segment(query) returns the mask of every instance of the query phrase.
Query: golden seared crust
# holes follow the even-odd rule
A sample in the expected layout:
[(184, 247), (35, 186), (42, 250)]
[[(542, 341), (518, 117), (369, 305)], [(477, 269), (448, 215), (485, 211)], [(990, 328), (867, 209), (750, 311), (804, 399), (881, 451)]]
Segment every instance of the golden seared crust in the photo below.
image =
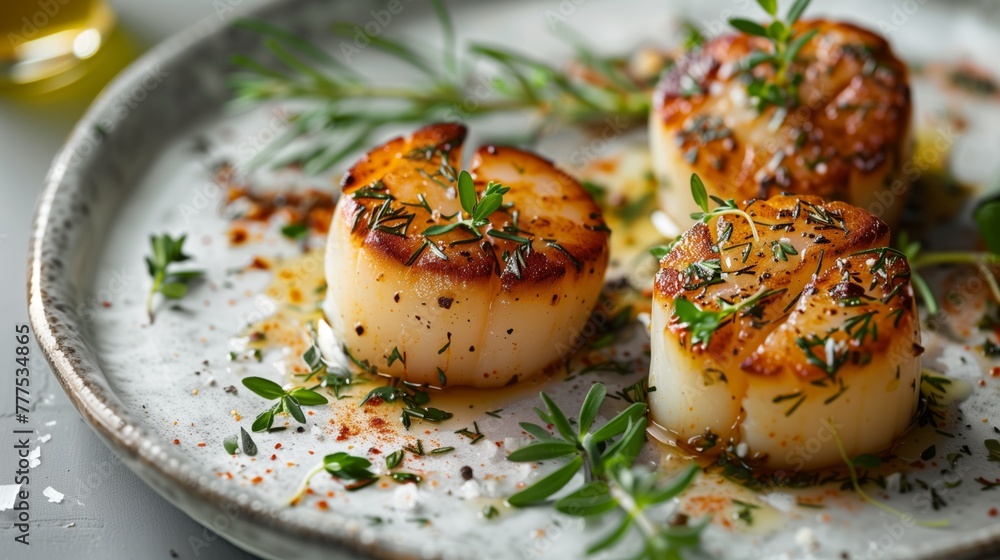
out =
[[(820, 19), (796, 23), (797, 34), (816, 29), (818, 34), (804, 46), (791, 73), (801, 73), (803, 81), (799, 88), (800, 105), (782, 118), (771, 105), (760, 114), (733, 99), (745, 99), (745, 73), (740, 70), (741, 61), (754, 50), (769, 50), (768, 40), (741, 34), (718, 37), (683, 59), (661, 80), (653, 99), (658, 123), (670, 131), (685, 158), (706, 183), (717, 185), (716, 194), (739, 202), (786, 192), (859, 202), (859, 193), (847, 192), (853, 178), (900, 166), (908, 147), (912, 106), (906, 66), (895, 55), (883, 37), (854, 25)], [(770, 77), (774, 68), (762, 63), (751, 70), (755, 77)]]
[(580, 184), (548, 161), (530, 153), (507, 147), (485, 146), (475, 153), (469, 168), (479, 195), (492, 180), (511, 188), (504, 196), (505, 207), (490, 216), (491, 225), (479, 228), (484, 233), (492, 229), (531, 239), (530, 251), (517, 241), (486, 235), (477, 241), (464, 227), (428, 238), (422, 234), (429, 226), (447, 224), (461, 207), (454, 179), (461, 168), (462, 145), (466, 136), (466, 128), (455, 124), (435, 124), (421, 129), (408, 137), (397, 138), (369, 152), (343, 179), (344, 193), (338, 209), (355, 242), (367, 250), (420, 271), (434, 272), (466, 281), (488, 281), (498, 278), (504, 291), (550, 283), (571, 274), (603, 274), (608, 258), (608, 233), (599, 207)]
[[(743, 359), (750, 354), (793, 308), (815, 273), (821, 274), (835, 266), (838, 258), (860, 251), (887, 246), (889, 239), (889, 229), (883, 222), (866, 211), (840, 202), (824, 202), (817, 197), (778, 196), (767, 200), (753, 201), (744, 208), (756, 225), (760, 240), (755, 241), (750, 225), (743, 216), (725, 215), (714, 219), (709, 225), (695, 224), (661, 261), (654, 285), (654, 301), (671, 309), (676, 298), (685, 298), (706, 311), (718, 311), (722, 308), (721, 299), (735, 304), (764, 290), (783, 290), (760, 303), (754, 313), (742, 313), (716, 330), (707, 345), (696, 345), (691, 352)], [(666, 328), (684, 342), (688, 335), (686, 326), (674, 315)]]
[(792, 375), (809, 382), (827, 378), (833, 380), (836, 376), (864, 370), (858, 367), (870, 362), (873, 356), (888, 352), (899, 353), (901, 358), (914, 358), (923, 351), (920, 347), (915, 302), (910, 284), (910, 269), (905, 258), (890, 249), (882, 248), (853, 254), (839, 259), (806, 286), (794, 311), (741, 366), (747, 373), (767, 376)]

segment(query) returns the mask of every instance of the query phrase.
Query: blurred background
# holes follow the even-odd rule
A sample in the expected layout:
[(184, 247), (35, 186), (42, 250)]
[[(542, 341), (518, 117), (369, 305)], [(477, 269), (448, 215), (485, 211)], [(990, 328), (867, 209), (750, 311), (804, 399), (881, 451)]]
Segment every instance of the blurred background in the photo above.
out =
[[(26, 262), (33, 211), (51, 160), (78, 119), (107, 82), (146, 49), (201, 19), (226, 17), (260, 2), (252, 0), (109, 0), (4, 0), (0, 12), (0, 263), (0, 328), (11, 336), (0, 337), (0, 354), (10, 356), (14, 343), (13, 326), (28, 323), (25, 301)], [(32, 469), (32, 524), (28, 547), (14, 542), (13, 511), (0, 511), (0, 558), (98, 560), (179, 558), (254, 559), (203, 528), (160, 497), (119, 462), (80, 417), (50, 374), (36, 346), (32, 351), (34, 415), (42, 438), (40, 464)], [(66, 496), (61, 503), (47, 503), (40, 491), (48, 485)], [(1, 472), (13, 473), (16, 456), (8, 451), (0, 455)], [(14, 414), (9, 406), (3, 406), (4, 417)]]

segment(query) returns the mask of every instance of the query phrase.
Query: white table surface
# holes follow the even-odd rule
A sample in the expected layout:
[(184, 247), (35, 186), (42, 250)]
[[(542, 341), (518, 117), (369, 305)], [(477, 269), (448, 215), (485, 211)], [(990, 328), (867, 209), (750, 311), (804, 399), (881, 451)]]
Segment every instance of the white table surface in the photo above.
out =
[[(82, 420), (56, 382), (37, 347), (33, 343), (30, 355), (33, 409), (29, 425), (38, 435), (51, 434), (47, 443), (31, 442), (41, 447), (41, 464), (31, 470), (30, 495), (31, 528), (28, 547), (15, 542), (14, 511), (0, 512), (0, 558), (13, 560), (56, 559), (93, 560), (199, 558), (226, 560), (255, 558), (208, 532), (154, 492), (121, 463)], [(85, 107), (87, 102), (27, 103), (0, 96), (0, 325), (0, 453), (0, 485), (12, 484), (16, 465), (14, 429), (20, 427), (14, 420), (14, 326), (28, 322), (25, 297), (26, 261), (32, 215), (49, 163)], [(145, 48), (202, 18), (218, 16), (219, 7), (245, 7), (252, 0), (110, 0), (123, 26)], [(48, 485), (66, 495), (61, 503), (50, 503), (41, 493)]]

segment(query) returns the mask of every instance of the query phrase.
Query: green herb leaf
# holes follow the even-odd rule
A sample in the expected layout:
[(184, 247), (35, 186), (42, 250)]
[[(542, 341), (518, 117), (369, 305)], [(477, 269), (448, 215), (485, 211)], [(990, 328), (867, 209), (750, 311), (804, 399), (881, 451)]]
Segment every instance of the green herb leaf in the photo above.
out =
[(304, 239), (308, 236), (309, 230), (308, 225), (301, 223), (296, 223), (283, 226), (281, 229), (281, 234), (290, 239), (297, 241)]
[(399, 465), (403, 458), (403, 450), (398, 450), (388, 455), (387, 454), (385, 461), (387, 469), (394, 469)]
[(369, 470), (371, 463), (368, 459), (360, 457), (353, 456), (345, 452), (337, 452), (326, 456), (323, 458), (323, 468), (332, 475), (343, 480), (352, 480), (356, 481), (376, 479), (377, 475)]
[(281, 398), (281, 403), (284, 411), (288, 413), (300, 423), (306, 423), (306, 418), (297, 400), (287, 395)]
[(692, 174), (690, 182), (690, 186), (693, 198), (696, 204), (705, 212), (709, 212), (707, 191), (703, 182), (697, 174)]
[(326, 397), (312, 390), (304, 388), (295, 388), (288, 393), (290, 397), (294, 398), (301, 406), (315, 406), (329, 403)]
[(757, 0), (757, 3), (770, 15), (775, 16), (777, 12), (777, 0)]
[(467, 214), (472, 215), (477, 203), (476, 192), (473, 179), (468, 171), (464, 170), (460, 172), (458, 180), (458, 189), (461, 206)]
[(565, 415), (548, 395), (543, 392), (539, 395), (548, 410), (548, 416), (559, 432), (565, 440), (574, 440), (576, 435)]
[(181, 283), (166, 283), (160, 286), (160, 293), (170, 299), (180, 299), (184, 297), (188, 290), (188, 285)]
[(585, 398), (582, 405), (578, 421), (578, 434), (581, 438), (585, 433), (589, 432), (601, 404), (604, 400), (606, 396), (606, 387), (599, 383), (592, 386)]
[(516, 462), (532, 462), (551, 459), (565, 456), (573, 454), (577, 452), (577, 446), (563, 441), (553, 440), (544, 440), (532, 443), (518, 449), (509, 454), (507, 459)]
[(240, 429), (241, 435), (243, 453), (251, 457), (256, 455), (258, 451), (257, 447), (255, 443), (250, 435), (246, 430), (241, 427)]
[(409, 483), (418, 484), (422, 481), (422, 477), (418, 475), (413, 473), (401, 472), (394, 472), (389, 475), (395, 482), (400, 483)]
[(451, 223), (435, 225), (430, 226), (423, 231), (423, 235), (427, 237), (442, 235), (462, 226), (466, 225), (462, 222), (451, 222)]
[(522, 429), (537, 439), (542, 440), (551, 440), (555, 437), (544, 428), (535, 424), (526, 422), (518, 423)]
[(747, 34), (762, 37), (768, 37), (767, 31), (764, 27), (757, 23), (743, 18), (733, 18), (729, 20), (731, 26)]
[(613, 437), (622, 433), (627, 429), (630, 424), (635, 423), (645, 415), (647, 405), (643, 402), (637, 402), (632, 404), (613, 418), (603, 426), (592, 434), (591, 438), (596, 442), (603, 442)]
[(236, 435), (232, 435), (225, 438), (223, 442), (224, 447), (227, 453), (231, 455), (235, 454), (238, 449), (238, 438)]
[(509, 497), (507, 501), (512, 507), (524, 507), (536, 504), (541, 502), (565, 486), (582, 467), (584, 462), (583, 458), (579, 456), (530, 486)]
[(685, 470), (665, 483), (657, 487), (647, 495), (648, 502), (652, 504), (657, 504), (665, 502), (681, 494), (693, 481), (701, 469), (697, 464), (690, 463)]
[(588, 483), (555, 503), (555, 508), (562, 513), (579, 517), (589, 517), (606, 513), (617, 508), (618, 504), (611, 495), (607, 483), (599, 479)]
[(981, 235), (987, 247), (991, 253), (1000, 254), (1000, 199), (994, 198), (983, 202), (978, 205), (974, 213), (974, 218), (977, 224)]
[(878, 456), (871, 454), (862, 454), (857, 456), (853, 459), (853, 463), (857, 466), (865, 468), (878, 468), (881, 464), (881, 460)]
[(286, 394), (280, 385), (267, 379), (259, 377), (247, 377), (242, 380), (243, 385), (256, 394), (266, 399), (272, 400), (280, 398)]
[(252, 425), (252, 432), (261, 432), (269, 430), (272, 427), (275, 410), (271, 408), (258, 415)]
[(796, 23), (807, 8), (811, 1), (812, 0), (795, 0), (788, 12), (786, 19), (789, 25)]

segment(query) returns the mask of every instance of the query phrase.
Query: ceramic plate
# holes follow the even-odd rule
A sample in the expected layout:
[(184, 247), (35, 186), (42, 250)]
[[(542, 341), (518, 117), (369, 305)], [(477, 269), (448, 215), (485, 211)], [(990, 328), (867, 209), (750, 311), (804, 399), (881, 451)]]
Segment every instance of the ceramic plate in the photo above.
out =
[[(553, 467), (508, 463), (505, 454), (530, 440), (517, 425), (533, 419), (539, 389), (548, 391), (567, 411), (576, 408), (592, 382), (601, 380), (614, 392), (645, 376), (648, 335), (639, 323), (625, 330), (615, 347), (600, 350), (630, 362), (633, 373), (555, 374), (493, 394), (462, 391), (435, 398), (456, 417), (440, 424), (416, 422), (407, 433), (395, 423), (376, 430), (383, 416), (357, 408), (357, 396), (328, 407), (313, 407), (305, 428), (253, 435), (260, 452), (254, 457), (223, 452), (223, 439), (247, 427), (266, 404), (239, 383), (248, 374), (278, 379), (294, 351), (272, 347), (249, 360), (237, 337), (288, 307), (278, 276), (289, 269), (308, 287), (322, 268), (321, 257), (303, 256), (301, 246), (284, 238), (275, 224), (250, 228), (246, 241), (234, 245), (226, 187), (217, 173), (220, 162), (243, 162), (285, 128), (287, 107), (259, 107), (245, 112), (226, 109), (232, 54), (264, 55), (260, 37), (215, 19), (160, 44), (112, 83), (82, 120), (53, 164), (35, 221), (29, 292), (32, 325), (57, 377), (85, 419), (140, 477), (211, 531), (266, 558), (344, 558), (367, 555), (390, 558), (583, 558), (587, 544), (611, 525), (565, 517), (546, 507), (515, 511), (502, 504), (516, 487)], [(996, 514), (1000, 490), (988, 491), (974, 479), (1000, 477), (1000, 463), (990, 462), (984, 443), (1000, 425), (1000, 379), (992, 377), (978, 347), (984, 335), (965, 343), (942, 326), (925, 334), (925, 364), (971, 387), (971, 396), (948, 407), (944, 428), (956, 437), (924, 433), (909, 436), (896, 453), (912, 462), (933, 443), (935, 458), (904, 469), (913, 490), (871, 488), (878, 497), (920, 519), (948, 517), (948, 529), (929, 529), (881, 512), (836, 485), (800, 490), (769, 488), (759, 495), (710, 475), (702, 476), (677, 506), (713, 519), (704, 535), (701, 556), (724, 558), (960, 558), (1000, 550), (1000, 527)], [(1000, 28), (979, 9), (950, 2), (816, 2), (811, 14), (845, 18), (883, 31), (901, 56), (915, 66), (914, 97), (921, 133), (939, 151), (919, 171), (947, 162), (947, 168), (965, 184), (992, 184), (1000, 143), (1000, 112), (994, 96), (978, 97), (953, 91), (937, 66), (965, 62), (999, 73)], [(643, 42), (671, 43), (683, 16), (715, 34), (732, 15), (759, 16), (751, 1), (466, 2), (451, 7), (461, 38), (488, 39), (559, 63), (570, 51), (552, 34), (553, 21), (565, 22), (607, 53), (623, 52)], [(350, 20), (379, 32), (431, 43), (439, 41), (433, 10), (419, 2), (399, 2), (393, 14), (380, 2), (280, 1), (247, 15), (283, 27), (338, 53), (345, 45), (326, 31), (331, 20)], [(425, 448), (455, 447), (451, 453), (407, 458), (403, 467), (424, 477), (420, 486), (386, 483), (350, 494), (329, 477), (315, 477), (309, 494), (294, 508), (286, 504), (304, 475), (325, 454), (340, 450), (371, 456), (380, 470), (383, 456), (419, 439)], [(599, 142), (581, 131), (563, 130), (537, 147), (573, 172), (617, 184), (642, 175), (645, 132), (636, 127)], [(149, 281), (144, 262), (151, 233), (188, 233), (188, 251), (209, 279), (176, 305), (162, 305), (152, 326), (143, 310)], [(258, 188), (334, 190), (335, 173), (312, 178), (287, 170), (250, 176)], [(489, 119), (472, 124), (472, 142), (521, 131), (526, 121)], [(981, 312), (983, 287), (962, 277), (955, 306), (963, 313)], [(371, 75), (404, 72), (372, 49), (362, 49), (356, 63)], [(640, 461), (669, 467), (676, 452), (649, 442)], [(641, 169), (631, 177), (610, 177), (592, 164), (614, 158), (631, 162), (620, 169)], [(936, 226), (935, 236), (957, 246), (971, 231), (955, 224)], [(757, 505), (752, 526), (734, 517), (733, 498)], [(192, 537), (192, 552), (201, 555), (214, 537), (209, 533)], [(475, 427), (486, 436), (476, 444), (455, 430)], [(273, 262), (271, 270), (245, 269), (257, 257)], [(600, 415), (610, 419), (621, 402), (608, 401)], [(481, 515), (491, 505), (500, 512), (493, 520)], [(951, 467), (946, 457), (954, 452), (963, 458)], [(931, 489), (945, 505), (932, 508)], [(471, 482), (460, 474), (464, 465), (472, 468)]]

